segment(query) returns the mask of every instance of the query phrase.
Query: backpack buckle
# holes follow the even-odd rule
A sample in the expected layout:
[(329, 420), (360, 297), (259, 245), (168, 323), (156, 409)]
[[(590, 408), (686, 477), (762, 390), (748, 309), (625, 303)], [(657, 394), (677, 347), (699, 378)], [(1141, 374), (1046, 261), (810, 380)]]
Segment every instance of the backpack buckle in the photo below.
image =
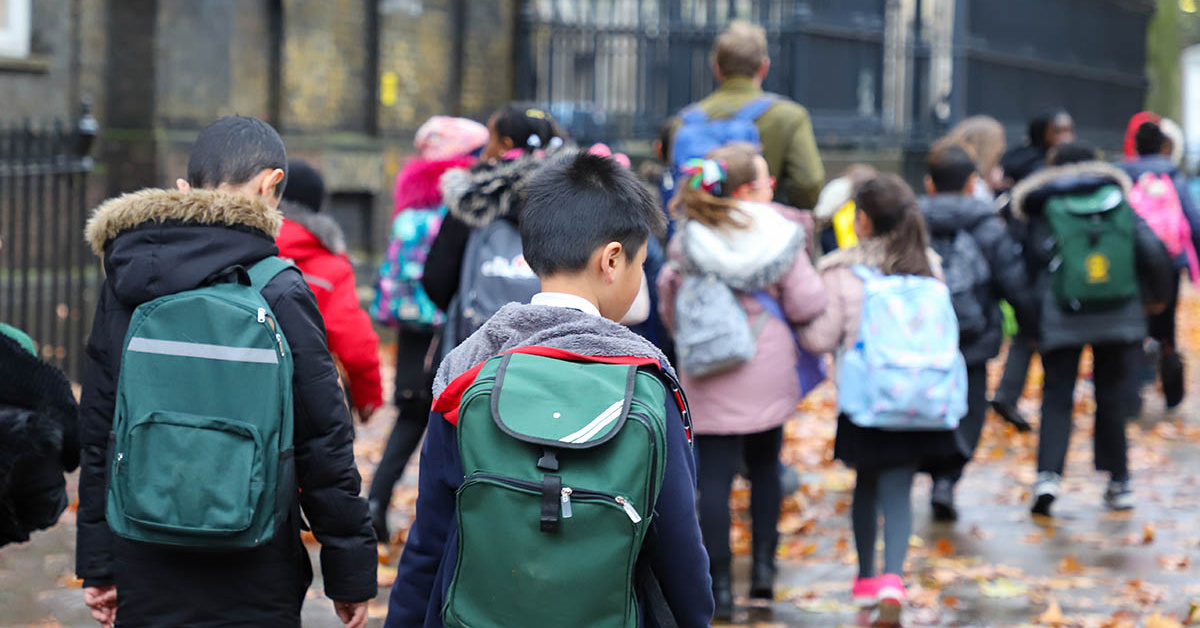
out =
[(556, 450), (548, 447), (543, 449), (543, 454), (537, 463), (537, 467), (543, 470), (557, 472), (559, 469), (559, 463), (557, 459)]

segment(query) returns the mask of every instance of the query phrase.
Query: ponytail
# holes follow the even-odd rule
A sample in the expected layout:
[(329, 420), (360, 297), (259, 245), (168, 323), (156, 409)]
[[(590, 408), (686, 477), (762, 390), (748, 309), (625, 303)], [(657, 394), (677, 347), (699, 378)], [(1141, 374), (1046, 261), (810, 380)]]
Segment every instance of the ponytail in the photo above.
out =
[(709, 152), (705, 159), (691, 159), (685, 165), (682, 172), (681, 189), (669, 205), (672, 216), (693, 220), (712, 228), (727, 226), (746, 228), (738, 200), (730, 197), (733, 191), (745, 184), (753, 182), (757, 175), (755, 163), (759, 154), (756, 146), (748, 142), (732, 142)]
[(907, 184), (895, 174), (882, 174), (863, 184), (856, 196), (856, 205), (871, 221), (874, 231), (874, 238), (879, 240), (884, 248), (884, 261), (879, 271), (893, 276), (903, 274), (925, 276), (934, 276), (927, 252), (929, 241), (926, 228), (915, 196)]

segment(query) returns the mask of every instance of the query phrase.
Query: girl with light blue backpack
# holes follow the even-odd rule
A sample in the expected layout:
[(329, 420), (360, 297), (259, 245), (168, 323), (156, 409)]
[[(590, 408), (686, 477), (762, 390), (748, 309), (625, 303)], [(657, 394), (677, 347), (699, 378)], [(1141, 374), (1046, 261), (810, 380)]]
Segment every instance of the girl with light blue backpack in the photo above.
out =
[[(801, 344), (810, 351), (836, 353), (839, 415), (834, 457), (857, 470), (851, 518), (859, 557), (859, 575), (852, 590), (856, 604), (878, 607), (880, 623), (896, 624), (907, 594), (901, 577), (912, 528), (911, 487), (917, 469), (929, 463), (965, 459), (968, 450), (954, 432), (959, 420), (966, 412), (966, 368), (958, 346), (958, 326), (948, 290), (940, 279), (940, 263), (928, 247), (928, 235), (913, 192), (899, 177), (885, 173), (867, 182), (857, 191), (855, 229), (860, 243), (854, 248), (836, 250), (818, 263), (828, 298), (825, 313), (798, 331)], [(884, 575), (876, 576), (875, 550), (880, 512), (884, 519)]]

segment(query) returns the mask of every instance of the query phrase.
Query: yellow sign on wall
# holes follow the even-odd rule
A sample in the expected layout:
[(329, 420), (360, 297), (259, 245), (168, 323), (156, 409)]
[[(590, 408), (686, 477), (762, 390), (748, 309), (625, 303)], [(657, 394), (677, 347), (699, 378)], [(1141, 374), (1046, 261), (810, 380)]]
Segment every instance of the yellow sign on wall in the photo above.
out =
[(386, 107), (391, 107), (395, 105), (398, 99), (399, 77), (397, 73), (392, 71), (386, 71), (381, 73), (380, 78), (380, 86), (379, 95), (381, 104)]

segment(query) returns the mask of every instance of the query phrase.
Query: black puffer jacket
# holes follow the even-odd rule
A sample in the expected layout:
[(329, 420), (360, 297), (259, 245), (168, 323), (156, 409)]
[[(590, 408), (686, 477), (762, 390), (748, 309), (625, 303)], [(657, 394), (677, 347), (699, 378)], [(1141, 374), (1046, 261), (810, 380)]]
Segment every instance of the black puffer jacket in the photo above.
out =
[(961, 232), (966, 232), (973, 238), (987, 262), (991, 279), (985, 289), (977, 291), (977, 296), (987, 320), (986, 330), (960, 347), (968, 365), (979, 365), (998, 355), (1003, 339), (1003, 317), (999, 303), (1000, 299), (1007, 300), (1014, 308), (1023, 327), (1036, 325), (1036, 302), (1031, 297), (1030, 283), (1023, 258), (1021, 245), (1013, 239), (1005, 224), (990, 204), (970, 196), (957, 194), (941, 194), (921, 199), (921, 209), (932, 239), (951, 239)]
[[(271, 542), (261, 548), (239, 553), (195, 553), (126, 541), (112, 534), (105, 520), (106, 447), (112, 424), (122, 345), (134, 308), (157, 297), (198, 287), (235, 265), (246, 267), (277, 252), (273, 239), (282, 216), (259, 200), (208, 191), (185, 192), (146, 190), (108, 201), (97, 209), (88, 225), (88, 238), (94, 250), (103, 256), (106, 273), (89, 342), (81, 411), (83, 445), (76, 570), (87, 586), (117, 584), (119, 626), (299, 626), (300, 608), (313, 574), (300, 537), (299, 509), (295, 509)], [(322, 547), (321, 558), (326, 594), (334, 600), (358, 603), (376, 595), (376, 545), (353, 456), (353, 427), (326, 342), (325, 330), (313, 295), (299, 273), (285, 270), (262, 290), (292, 349), (294, 364), (295, 455), (300, 505)]]
[(1060, 195), (1086, 193), (1107, 185), (1120, 185), (1127, 195), (1132, 181), (1122, 170), (1106, 162), (1094, 161), (1042, 169), (1013, 188), (1011, 205), (1014, 217), (1027, 222), (1028, 229), (1024, 249), (1030, 272), (1035, 278), (1039, 312), (1040, 349), (1045, 352), (1057, 349), (1095, 344), (1140, 342), (1147, 335), (1143, 303), (1164, 303), (1172, 291), (1176, 273), (1165, 247), (1145, 222), (1135, 213), (1135, 254), (1141, 297), (1117, 309), (1083, 313), (1066, 312), (1058, 305), (1053, 293), (1049, 267), (1055, 255), (1056, 241), (1043, 209), (1048, 199)]
[(79, 439), (78, 408), (68, 382), (59, 370), (37, 358), (8, 336), (0, 334), (0, 546), (27, 541), (31, 532), (47, 528), (55, 524), (68, 503), (64, 473), (75, 470), (79, 463)]

